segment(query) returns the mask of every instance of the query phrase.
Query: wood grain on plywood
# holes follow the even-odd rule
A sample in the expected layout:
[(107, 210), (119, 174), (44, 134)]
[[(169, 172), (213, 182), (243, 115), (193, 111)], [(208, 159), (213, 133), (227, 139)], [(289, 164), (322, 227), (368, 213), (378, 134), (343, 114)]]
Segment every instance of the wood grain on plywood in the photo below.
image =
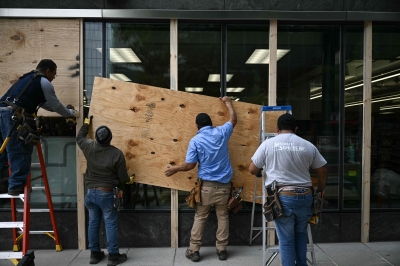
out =
[[(126, 158), (128, 174), (135, 174), (136, 182), (171, 188), (186, 191), (190, 191), (197, 179), (197, 168), (187, 172), (180, 172), (171, 177), (167, 177), (163, 174), (167, 166), (172, 164), (177, 165), (184, 163), (189, 140), (197, 133), (195, 118), (198, 113), (204, 112), (209, 114), (213, 122), (213, 126), (221, 126), (230, 119), (224, 103), (217, 98), (184, 92), (119, 81), (96, 77), (94, 83), (90, 112), (93, 117), (90, 135), (93, 139), (93, 130), (102, 125), (106, 125), (113, 131), (113, 139), (111, 144), (122, 150)], [(232, 102), (238, 117), (238, 122), (229, 141), (229, 152), (232, 166), (234, 170), (233, 182), (235, 187), (243, 186), (245, 188), (242, 194), (245, 201), (253, 201), (254, 177), (248, 171), (248, 166), (255, 151), (259, 145), (260, 111), (261, 106), (242, 102)], [(275, 112), (268, 121), (269, 128), (275, 128), (277, 117), (279, 112)], [(86, 167), (83, 159), (80, 168), (83, 173)], [(261, 184), (257, 187), (261, 190)]]
[[(79, 19), (11, 19), (5, 18), (0, 20), (0, 66), (1, 70), (0, 77), (0, 94), (3, 95), (7, 90), (21, 75), (35, 69), (41, 59), (52, 59), (57, 65), (57, 78), (51, 83), (54, 85), (57, 96), (63, 105), (71, 104), (75, 106), (79, 106), (79, 39)], [(60, 116), (56, 113), (47, 111), (40, 109), (38, 114), (44, 116)]]

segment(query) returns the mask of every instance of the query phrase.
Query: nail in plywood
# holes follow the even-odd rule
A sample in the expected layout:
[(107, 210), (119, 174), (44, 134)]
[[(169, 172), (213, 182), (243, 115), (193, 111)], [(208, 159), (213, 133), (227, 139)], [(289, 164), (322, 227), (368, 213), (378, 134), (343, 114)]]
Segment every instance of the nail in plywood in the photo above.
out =
[[(197, 179), (197, 168), (187, 172), (180, 172), (168, 178), (164, 175), (167, 165), (179, 165), (185, 162), (186, 153), (189, 141), (197, 132), (195, 118), (198, 113), (204, 112), (209, 114), (213, 122), (213, 126), (219, 126), (230, 120), (225, 104), (217, 98), (184, 92), (119, 81), (96, 77), (94, 83), (90, 112), (93, 118), (90, 134), (93, 138), (93, 131), (101, 125), (106, 125), (113, 131), (113, 138), (111, 144), (122, 150), (125, 155), (129, 174), (135, 173), (135, 181), (137, 182), (187, 191), (190, 191)], [(253, 198), (254, 178), (247, 170), (252, 156), (259, 145), (260, 113), (261, 106), (242, 102), (232, 102), (238, 117), (238, 122), (229, 141), (229, 152), (232, 166), (234, 170), (233, 182), (235, 187), (243, 186), (244, 190), (242, 194), (243, 199), (251, 202)], [(275, 112), (268, 121), (268, 128), (275, 128), (277, 118), (280, 112)], [(83, 173), (86, 168), (84, 159), (80, 168)], [(261, 189), (261, 184), (257, 187)]]

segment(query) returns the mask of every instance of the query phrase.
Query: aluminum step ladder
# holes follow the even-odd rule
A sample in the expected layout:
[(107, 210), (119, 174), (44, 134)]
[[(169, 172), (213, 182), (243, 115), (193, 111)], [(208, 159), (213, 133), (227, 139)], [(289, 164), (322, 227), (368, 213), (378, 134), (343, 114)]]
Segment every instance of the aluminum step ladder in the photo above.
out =
[[(11, 222), (0, 222), (0, 228), (11, 228), (13, 231), (13, 252), (0, 252), (0, 259), (9, 259), (15, 265), (27, 254), (29, 247), (30, 234), (46, 234), (54, 240), (56, 245), (56, 251), (61, 251), (62, 247), (60, 243), (57, 227), (49, 185), (48, 180), (47, 173), (40, 140), (36, 146), (39, 163), (32, 163), (30, 168), (40, 166), (41, 172), (41, 176), (33, 178), (31, 176), (31, 172), (29, 172), (24, 190), (24, 193), (17, 196), (13, 196), (6, 194), (0, 194), (0, 198), (10, 198), (11, 202)], [(45, 231), (34, 231), (30, 230), (30, 214), (33, 212), (49, 212), (53, 230)], [(48, 205), (48, 209), (31, 209), (31, 196), (32, 190), (44, 190), (46, 195)], [(42, 178), (43, 186), (31, 186), (32, 181)], [(23, 203), (23, 209), (17, 209), (15, 199), (21, 199)], [(17, 221), (17, 212), (23, 212), (23, 221)], [(22, 250), (19, 243), (22, 238)]]
[[(262, 233), (263, 253), (263, 265), (269, 266), (279, 253), (279, 246), (275, 244), (275, 227), (273, 222), (267, 222), (264, 215), (261, 215), (262, 223), (262, 227), (254, 227), (254, 214), (257, 201), (262, 203), (261, 208), (261, 214), (263, 211), (263, 207), (266, 201), (266, 194), (265, 185), (266, 175), (265, 171), (262, 171), (260, 176), (255, 177), (252, 210), (251, 220), (250, 241), (249, 246)], [(261, 109), (259, 146), (265, 140), (276, 136), (276, 123), (278, 116), (271, 124), (271, 119), (267, 120), (266, 113), (279, 115), (286, 113), (292, 114), (292, 109), (290, 105), (285, 106), (262, 106)], [(306, 250), (311, 253), (312, 260), (307, 259), (309, 263), (314, 266), (316, 263), (314, 248), (310, 226), (308, 223), (307, 229), (309, 242)], [(259, 177), (261, 177), (262, 195), (258, 194), (257, 185), (259, 181)], [(266, 258), (269, 253), (270, 255), (269, 259)], [(269, 123), (267, 127), (267, 122)]]

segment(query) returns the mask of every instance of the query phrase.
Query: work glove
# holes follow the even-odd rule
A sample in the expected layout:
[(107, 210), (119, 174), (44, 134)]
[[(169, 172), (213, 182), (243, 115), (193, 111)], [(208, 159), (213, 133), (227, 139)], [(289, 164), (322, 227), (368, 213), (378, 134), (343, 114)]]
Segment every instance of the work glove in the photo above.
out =
[(90, 118), (85, 118), (84, 120), (84, 124), (90, 125), (91, 122), (93, 118), (93, 116), (88, 117)]

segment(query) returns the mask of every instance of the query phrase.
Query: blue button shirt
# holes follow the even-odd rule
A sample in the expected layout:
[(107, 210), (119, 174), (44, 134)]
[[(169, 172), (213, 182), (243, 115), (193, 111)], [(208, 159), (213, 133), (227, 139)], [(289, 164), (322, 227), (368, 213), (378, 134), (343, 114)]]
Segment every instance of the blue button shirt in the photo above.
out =
[(197, 134), (191, 139), (186, 156), (186, 163), (198, 163), (198, 175), (201, 179), (209, 181), (215, 181), (223, 183), (227, 183), (230, 182), (233, 174), (233, 170), (230, 161), (228, 150), (228, 141), (233, 131), (233, 126), (231, 122), (226, 122), (223, 126), (219, 126), (214, 128), (211, 126), (207, 126), (200, 129)]

